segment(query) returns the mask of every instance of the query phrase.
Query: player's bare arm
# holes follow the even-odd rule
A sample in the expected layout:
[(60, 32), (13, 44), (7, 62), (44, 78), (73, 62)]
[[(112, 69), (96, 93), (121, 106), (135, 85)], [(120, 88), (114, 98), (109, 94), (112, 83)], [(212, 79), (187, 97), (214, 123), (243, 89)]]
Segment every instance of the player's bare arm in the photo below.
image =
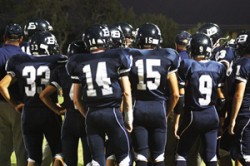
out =
[(40, 94), (39, 96), (42, 101), (54, 112), (59, 115), (61, 115), (65, 113), (67, 111), (59, 105), (52, 101), (51, 97), (49, 96), (58, 90), (57, 89), (57, 88), (51, 85), (48, 85)]

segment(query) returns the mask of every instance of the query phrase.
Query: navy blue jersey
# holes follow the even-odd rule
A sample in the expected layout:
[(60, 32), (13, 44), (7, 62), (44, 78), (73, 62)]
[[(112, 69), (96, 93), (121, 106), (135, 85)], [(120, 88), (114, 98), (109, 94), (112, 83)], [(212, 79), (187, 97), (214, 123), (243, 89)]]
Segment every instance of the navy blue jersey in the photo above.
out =
[(243, 100), (242, 103), (241, 108), (248, 108), (246, 109), (241, 109), (243, 110), (247, 110), (247, 112), (244, 112), (240, 111), (239, 114), (240, 115), (246, 114), (250, 115), (248, 107), (249, 109), (250, 105), (250, 81), (247, 80), (250, 78), (250, 58), (248, 57), (242, 57), (237, 60), (233, 66), (233, 72), (230, 78), (231, 82), (233, 86), (232, 87), (231, 96), (232, 98), (235, 92), (235, 88), (237, 83), (242, 82), (246, 83), (246, 88), (244, 94)]
[(185, 59), (187, 60), (182, 60), (178, 71), (179, 76), (181, 80), (181, 85), (182, 83), (185, 87), (185, 108), (188, 110), (198, 111), (203, 110), (215, 105), (216, 104), (217, 96), (217, 89), (221, 86), (225, 79), (226, 75), (226, 70), (223, 64), (213, 61), (201, 61), (199, 62), (192, 59)]
[[(6, 75), (5, 66), (8, 59), (17, 54), (24, 54), (20, 47), (14, 45), (8, 44), (4, 44), (0, 50), (0, 80)], [(16, 89), (18, 89), (18, 87), (17, 83), (13, 83), (15, 84), (11, 84), (9, 88), (8, 88), (13, 97), (17, 100), (21, 99), (20, 98), (19, 94), (17, 93)], [(4, 100), (4, 99), (1, 94), (0, 96), (0, 100)]]
[(133, 56), (133, 63), (130, 74), (130, 80), (132, 88), (132, 92), (133, 96), (136, 100), (167, 100), (167, 93), (169, 93), (167, 90), (167, 78), (168, 74), (172, 72), (176, 72), (178, 68), (180, 59), (178, 53), (174, 49), (166, 48), (149, 50), (143, 49), (130, 49), (129, 53)]
[[(65, 56), (60, 55), (46, 56), (38, 56), (40, 57), (33, 56), (26, 54), (22, 54), (24, 55), (16, 55), (9, 59), (9, 60), (6, 65), (6, 71), (14, 77), (18, 79), (18, 83), (20, 92), (22, 96), (23, 101), (26, 106), (33, 106), (38, 107), (42, 105), (44, 106), (43, 102), (41, 101), (39, 97), (39, 93), (43, 90), (48, 83), (50, 78), (51, 73), (54, 68), (61, 63), (66, 60)], [(55, 95), (55, 101), (57, 98), (56, 93)]]
[(64, 101), (62, 104), (63, 107), (67, 109), (74, 109), (74, 105), (72, 99), (73, 101), (73, 94), (72, 81), (70, 77), (67, 73), (65, 66), (66, 65), (61, 65), (59, 66), (58, 66), (53, 70), (50, 81), (50, 84), (56, 87), (57, 88), (61, 87), (62, 88)]
[(189, 59), (190, 57), (189, 56), (189, 52), (186, 50), (182, 50), (178, 52), (181, 59), (181, 60), (184, 59)]
[(119, 81), (120, 76), (128, 73), (130, 69), (132, 62), (132, 57), (128, 54), (126, 50), (122, 49), (113, 49), (98, 53), (79, 54), (71, 56), (66, 66), (67, 70), (69, 74), (73, 80), (73, 82), (81, 82), (83, 89), (83, 100), (87, 103), (89, 107), (119, 107), (122, 97), (122, 92)]
[(224, 47), (226, 46), (222, 46), (217, 48), (213, 51), (213, 60), (218, 61), (216, 62), (220, 62), (226, 65), (227, 71), (227, 76), (229, 76), (230, 75), (232, 71), (233, 61), (234, 61), (236, 56), (235, 57), (235, 52), (233, 47), (228, 46)]
[(27, 53), (27, 54), (31, 55), (30, 48), (30, 43), (25, 41), (22, 41), (19, 45), (23, 52)]

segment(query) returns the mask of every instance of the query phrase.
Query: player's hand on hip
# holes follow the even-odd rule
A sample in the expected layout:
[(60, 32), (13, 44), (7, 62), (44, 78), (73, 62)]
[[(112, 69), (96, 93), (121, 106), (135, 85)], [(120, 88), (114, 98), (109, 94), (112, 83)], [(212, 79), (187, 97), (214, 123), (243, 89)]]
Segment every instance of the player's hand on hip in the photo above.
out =
[(21, 113), (24, 106), (24, 103), (20, 103), (15, 106), (15, 110), (20, 113)]

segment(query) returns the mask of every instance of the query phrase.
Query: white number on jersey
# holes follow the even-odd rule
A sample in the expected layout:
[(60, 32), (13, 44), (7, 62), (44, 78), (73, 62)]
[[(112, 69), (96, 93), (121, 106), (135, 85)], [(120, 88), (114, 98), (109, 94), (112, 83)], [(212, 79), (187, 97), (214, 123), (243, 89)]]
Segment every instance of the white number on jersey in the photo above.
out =
[[(107, 73), (106, 62), (100, 62), (97, 64), (97, 68), (95, 81), (99, 87), (102, 87), (102, 95), (108, 95), (113, 94), (113, 89), (110, 87), (111, 83), (111, 79), (108, 77)], [(86, 65), (83, 67), (83, 71), (86, 75), (86, 81), (88, 90), (87, 91), (87, 96), (91, 96), (92, 97), (97, 96), (96, 88), (95, 90), (94, 88), (93, 81), (93, 77), (92, 77), (90, 65)]]
[(199, 98), (199, 103), (201, 106), (205, 106), (209, 104), (211, 102), (212, 88), (212, 78), (208, 75), (202, 75), (199, 79), (199, 90), (201, 94), (205, 94), (205, 98)]
[[(44, 88), (40, 85), (47, 85), (49, 81), (50, 75), (50, 70), (48, 66), (39, 66), (38, 70), (37, 68), (36, 70), (34, 66), (25, 66), (22, 71), (22, 75), (24, 76), (28, 76), (26, 80), (27, 86), (25, 86), (25, 92), (27, 96), (32, 97), (37, 93), (39, 94), (43, 89)], [(37, 76), (41, 76), (44, 75), (44, 78), (41, 78), (40, 83), (38, 86), (36, 83)]]
[(145, 82), (147, 83), (145, 85), (144, 78), (144, 67), (143, 60), (137, 60), (135, 63), (135, 64), (138, 69), (138, 75), (139, 83), (137, 85), (137, 89), (140, 90), (146, 90), (146, 86), (149, 90), (155, 90), (159, 87), (160, 83), (161, 76), (159, 72), (157, 71), (153, 71), (153, 66), (160, 66), (160, 60), (158, 59), (147, 59), (146, 62), (146, 79), (152, 78), (155, 80), (153, 81), (149, 80)]

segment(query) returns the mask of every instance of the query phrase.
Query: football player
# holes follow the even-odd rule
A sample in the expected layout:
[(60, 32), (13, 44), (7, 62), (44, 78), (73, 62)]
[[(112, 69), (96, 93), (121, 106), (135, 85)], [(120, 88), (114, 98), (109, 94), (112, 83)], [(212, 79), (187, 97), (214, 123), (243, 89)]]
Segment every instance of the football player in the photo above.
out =
[(20, 43), (20, 46), (22, 50), (28, 54), (32, 54), (30, 52), (30, 48), (29, 41), (32, 35), (37, 32), (43, 31), (47, 31), (52, 32), (53, 30), (53, 28), (47, 20), (40, 18), (33, 18), (26, 23), (24, 27), (24, 36), (27, 41), (24, 41)]
[(125, 37), (125, 47), (127, 48), (131, 48), (133, 45), (134, 40), (135, 36), (135, 31), (132, 25), (128, 23), (124, 22), (120, 23), (114, 25), (117, 26), (123, 33)]
[(128, 76), (128, 72), (130, 69), (132, 63), (132, 59), (125, 50), (119, 49), (113, 49), (107, 50), (110, 38), (110, 33), (107, 27), (102, 25), (94, 25), (86, 29), (84, 39), (84, 41), (90, 53), (86, 54), (75, 55), (70, 58), (66, 66), (67, 70), (74, 82), (74, 95), (73, 100), (77, 107), (77, 108), (86, 119), (86, 129), (88, 141), (93, 160), (91, 164), (105, 165), (104, 144), (104, 138), (106, 133), (111, 143), (111, 150), (115, 155), (118, 165), (122, 165), (126, 166), (129, 165), (129, 140), (125, 128), (122, 114), (120, 110), (122, 95), (124, 99), (124, 105), (123, 107), (125, 116), (125, 120), (128, 131), (132, 131), (133, 114), (130, 84)]
[(232, 108), (232, 113), (228, 130), (229, 134), (234, 135), (234, 141), (232, 145), (231, 154), (233, 159), (238, 159), (243, 166), (250, 166), (250, 145), (249, 141), (250, 136), (249, 132), (250, 124), (250, 111), (249, 113), (250, 100), (249, 96), (250, 92), (249, 90), (250, 88), (248, 78), (249, 80), (250, 64), (250, 31), (245, 31), (247, 32), (240, 33), (236, 39), (236, 52), (240, 57), (233, 66), (233, 71), (231, 77), (233, 78), (232, 87), (232, 105), (231, 110)]
[[(152, 23), (145, 23), (139, 27), (138, 32), (135, 39), (135, 43), (139, 49), (130, 49), (129, 53), (133, 56), (133, 63), (130, 74), (130, 79), (132, 87), (132, 93), (134, 104), (134, 128), (131, 134), (132, 136), (132, 143), (135, 154), (136, 166), (147, 166), (148, 162), (153, 162), (153, 165), (164, 166), (164, 155), (167, 133), (166, 122), (169, 115), (173, 110), (178, 100), (179, 94), (176, 74), (179, 64), (179, 55), (175, 50), (170, 48), (164, 49), (159, 48), (161, 40), (161, 32), (158, 26)], [(166, 104), (167, 100), (169, 100), (167, 106)]]
[(178, 72), (181, 82), (184, 86), (184, 111), (182, 121), (179, 128), (179, 122), (180, 114), (176, 113), (175, 116), (175, 129), (174, 129), (176, 138), (179, 139), (176, 157), (176, 166), (186, 166), (187, 159), (187, 155), (199, 136), (201, 140), (203, 149), (202, 157), (206, 165), (213, 166), (217, 166), (216, 145), (217, 147), (217, 133), (219, 126), (219, 119), (215, 105), (218, 101), (224, 101), (224, 96), (221, 90), (222, 83), (224, 83), (226, 72), (226, 70), (223, 64), (213, 61), (208, 60), (211, 55), (212, 49), (212, 43), (209, 37), (203, 33), (197, 33), (191, 36), (191, 41), (190, 50), (192, 59), (182, 59)]
[[(65, 57), (59, 54), (57, 41), (54, 35), (48, 32), (40, 32), (33, 35), (30, 42), (31, 55), (25, 54), (18, 54), (14, 56), (7, 62), (6, 67), (7, 75), (1, 80), (0, 85), (1, 93), (9, 103), (13, 105), (17, 111), (22, 111), (22, 125), (24, 141), (28, 154), (28, 166), (36, 166), (41, 164), (42, 160), (42, 150), (43, 136), (45, 136), (50, 146), (54, 159), (54, 165), (61, 165), (60, 159), (61, 147), (61, 141), (60, 137), (62, 118), (51, 110), (39, 99), (39, 94), (45, 87), (47, 85), (50, 78), (51, 71), (61, 62), (66, 60)], [(14, 100), (13, 96), (10, 95), (8, 88), (14, 80), (18, 80), (19, 89), (22, 95), (22, 102), (18, 102)], [(57, 95), (55, 92), (53, 100), (57, 101)]]
[(111, 40), (111, 44), (110, 48), (112, 49), (113, 48), (118, 48), (125, 47), (125, 37), (123, 33), (118, 27), (111, 25), (109, 26), (108, 27), (108, 28), (110, 32)]
[(223, 37), (222, 28), (221, 30), (220, 26), (214, 23), (206, 23), (200, 27), (198, 31), (204, 33), (209, 36), (213, 43), (216, 43), (213, 47), (211, 59), (221, 63), (225, 65), (226, 69), (226, 76), (225, 85), (223, 88), (223, 92), (225, 96), (225, 104), (223, 108), (218, 108), (216, 109), (221, 111), (217, 113), (219, 113), (220, 121), (220, 127), (218, 135), (218, 154), (220, 158), (220, 166), (226, 165), (224, 166), (232, 165), (232, 162), (229, 151), (230, 147), (230, 143), (232, 138), (227, 132), (229, 123), (230, 121), (231, 113), (230, 109), (231, 105), (230, 99), (228, 97), (231, 90), (230, 83), (230, 79), (229, 77), (232, 71), (232, 67), (235, 60), (236, 60), (236, 56), (235, 52), (234, 47), (226, 42), (222, 43), (221, 41), (222, 41), (226, 39), (227, 41), (228, 37)]
[[(83, 148), (83, 156), (84, 166), (88, 165), (91, 161), (91, 157), (87, 143), (87, 139), (85, 129), (85, 119), (75, 107), (73, 103), (73, 85), (64, 65), (60, 65), (54, 69), (52, 75), (50, 79), (50, 84), (40, 93), (40, 97), (43, 102), (52, 110), (57, 114), (60, 115), (65, 113), (65, 116), (62, 128), (62, 149), (64, 161), (66, 165), (73, 166), (77, 166), (78, 160), (78, 147), (79, 139), (81, 139)], [(67, 52), (69, 58), (75, 54), (86, 53), (85, 45), (83, 41), (77, 40), (69, 44)], [(63, 100), (63, 104), (59, 105), (51, 100), (51, 95), (62, 88)]]

